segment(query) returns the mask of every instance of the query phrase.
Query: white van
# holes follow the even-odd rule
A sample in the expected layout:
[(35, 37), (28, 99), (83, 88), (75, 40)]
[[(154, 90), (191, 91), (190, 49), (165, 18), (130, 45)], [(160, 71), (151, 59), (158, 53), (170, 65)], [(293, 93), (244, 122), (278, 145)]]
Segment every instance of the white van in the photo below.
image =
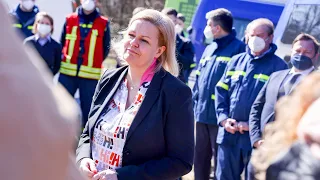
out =
[[(296, 36), (301, 33), (307, 33), (312, 35), (316, 37), (319, 42), (320, 40), (320, 0), (288, 0), (284, 9), (282, 13), (274, 33), (275, 37), (274, 40), (278, 47), (276, 54), (280, 57), (284, 59), (288, 62), (290, 58), (292, 43)], [(320, 65), (319, 60), (317, 66)]]
[[(65, 23), (66, 17), (69, 14), (73, 12), (72, 5), (72, 1), (70, 0), (35, 0), (36, 4), (39, 8), (40, 11), (44, 11), (46, 12), (53, 17), (54, 21), (54, 29), (53, 38), (59, 42), (64, 23)], [(7, 6), (8, 13), (11, 10), (16, 8), (20, 1), (21, 0), (0, 0), (4, 2), (5, 6)]]

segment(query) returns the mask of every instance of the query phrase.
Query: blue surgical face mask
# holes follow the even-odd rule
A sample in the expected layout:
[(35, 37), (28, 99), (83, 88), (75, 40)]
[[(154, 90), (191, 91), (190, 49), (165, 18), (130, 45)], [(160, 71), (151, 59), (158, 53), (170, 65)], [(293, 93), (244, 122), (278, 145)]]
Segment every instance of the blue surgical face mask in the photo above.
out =
[(313, 66), (313, 62), (312, 62), (311, 58), (308, 57), (303, 55), (297, 54), (296, 54), (292, 56), (290, 62), (291, 60), (292, 65), (296, 68), (300, 70), (305, 70), (311, 68)]

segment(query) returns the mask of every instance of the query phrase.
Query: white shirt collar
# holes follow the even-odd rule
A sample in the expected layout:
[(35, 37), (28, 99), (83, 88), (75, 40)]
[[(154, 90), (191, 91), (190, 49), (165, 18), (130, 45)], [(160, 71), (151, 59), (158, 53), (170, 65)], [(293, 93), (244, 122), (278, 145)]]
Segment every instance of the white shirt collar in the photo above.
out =
[(294, 67), (292, 67), (289, 73), (290, 74), (300, 74), (304, 76), (310, 74), (312, 70), (313, 72), (314, 68), (313, 65), (311, 68), (298, 72), (296, 72)]
[(47, 39), (50, 43), (51, 39), (51, 37), (52, 36), (48, 35), (44, 38), (42, 38), (38, 35), (40, 34), (35, 34), (35, 40), (38, 41), (40, 39)]

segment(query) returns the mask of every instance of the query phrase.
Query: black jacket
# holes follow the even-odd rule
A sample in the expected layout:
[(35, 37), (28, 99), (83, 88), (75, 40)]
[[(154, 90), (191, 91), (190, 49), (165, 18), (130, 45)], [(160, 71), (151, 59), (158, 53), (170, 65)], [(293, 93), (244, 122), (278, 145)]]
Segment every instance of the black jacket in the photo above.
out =
[(30, 36), (24, 40), (24, 44), (29, 45), (27, 44), (32, 44), (32, 45), (38, 52), (42, 58), (46, 63), (48, 67), (51, 71), (53, 75), (54, 75), (59, 72), (61, 62), (62, 54), (62, 49), (61, 45), (52, 38), (43, 46), (40, 45), (35, 36)]
[(307, 144), (303, 142), (298, 141), (292, 145), (288, 152), (284, 153), (277, 158), (267, 169), (266, 176), (266, 180), (320, 180), (320, 160), (313, 156)]
[(192, 69), (192, 66), (190, 65), (194, 64), (194, 53), (195, 53), (193, 45), (191, 41), (179, 35), (176, 35), (176, 57), (180, 67), (180, 74), (179, 78), (183, 81), (186, 82), (188, 81), (183, 77), (183, 72), (186, 70)]
[[(192, 169), (194, 148), (194, 118), (192, 108), (191, 90), (185, 84), (162, 69), (155, 74), (147, 91), (146, 96), (129, 130), (123, 152), (122, 168), (117, 169), (118, 176), (118, 180), (174, 180), (188, 173)], [(95, 124), (102, 110), (116, 91), (120, 83), (126, 75), (128, 67), (126, 66), (118, 69), (106, 72), (98, 83), (89, 115), (89, 120), (81, 136), (77, 150), (76, 162), (78, 162), (83, 158), (87, 157), (91, 158), (90, 142), (92, 138)]]

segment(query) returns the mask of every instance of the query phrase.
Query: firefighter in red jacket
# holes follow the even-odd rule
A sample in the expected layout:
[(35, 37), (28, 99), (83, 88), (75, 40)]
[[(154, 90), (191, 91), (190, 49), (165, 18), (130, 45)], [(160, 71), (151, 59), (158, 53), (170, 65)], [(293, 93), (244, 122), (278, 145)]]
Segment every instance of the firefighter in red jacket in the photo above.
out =
[(61, 38), (61, 43), (63, 47), (63, 56), (60, 71), (59, 81), (68, 91), (73, 96), (79, 88), (80, 102), (82, 113), (82, 127), (84, 127), (87, 121), (93, 94), (97, 83), (100, 78), (102, 68), (101, 68), (103, 60), (106, 58), (109, 52), (110, 44), (110, 32), (108, 19), (100, 15), (96, 8), (97, 0), (81, 0), (81, 5), (77, 10), (77, 12), (70, 15), (66, 18), (66, 23), (65, 23)]

